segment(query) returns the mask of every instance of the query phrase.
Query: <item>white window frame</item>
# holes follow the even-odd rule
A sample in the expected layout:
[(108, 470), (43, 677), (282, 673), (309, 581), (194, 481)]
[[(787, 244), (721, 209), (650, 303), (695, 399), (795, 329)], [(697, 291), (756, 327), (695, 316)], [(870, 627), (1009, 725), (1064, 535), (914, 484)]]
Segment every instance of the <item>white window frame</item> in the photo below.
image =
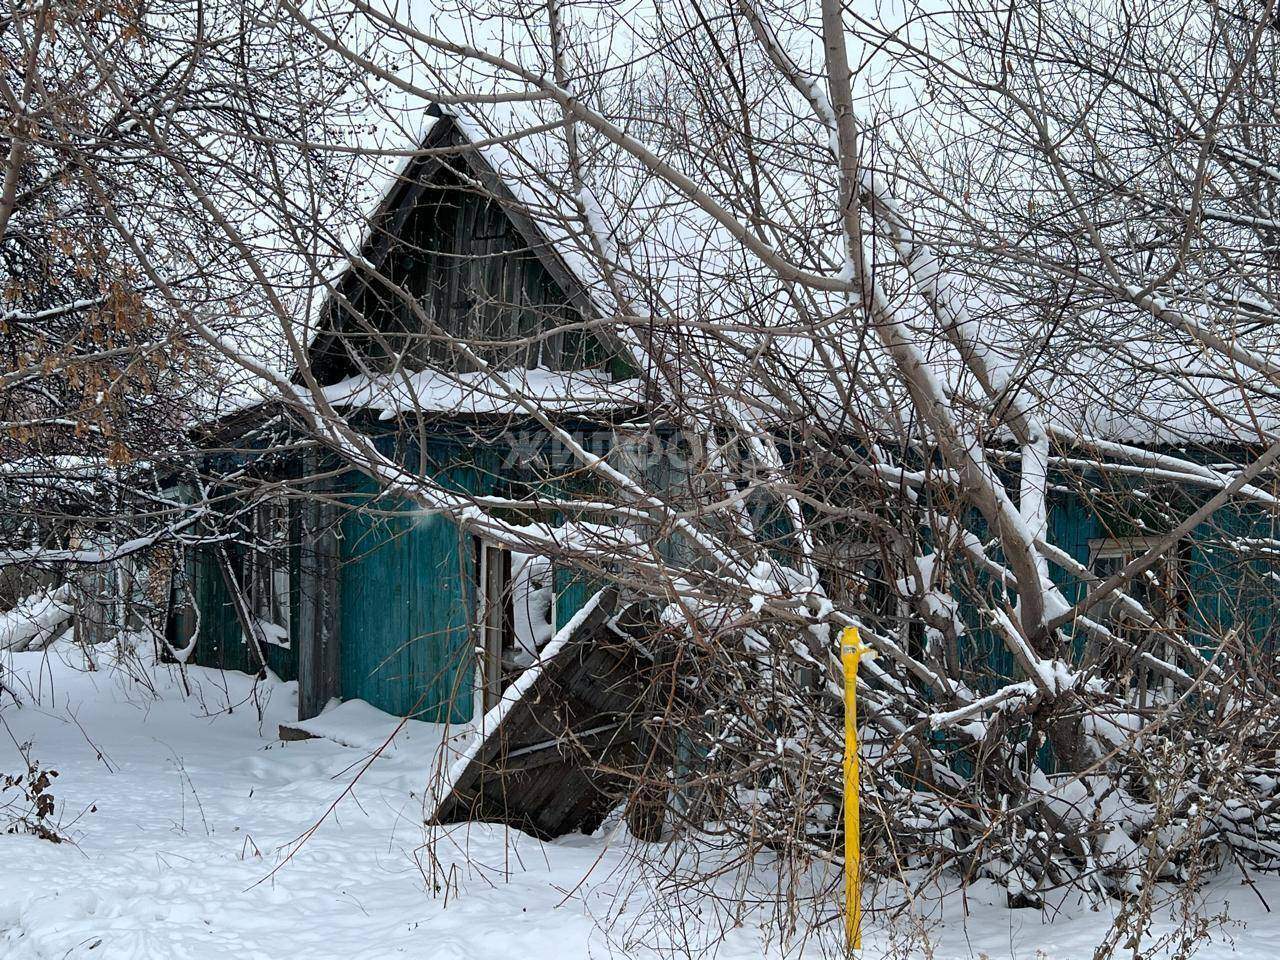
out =
[(509, 608), (511, 600), (511, 552), (505, 546), (478, 536), (475, 541), (476, 575), (476, 603), (475, 636), (476, 661), (474, 691), (476, 717), (482, 716), (500, 702), (504, 686), (503, 651), (515, 643)]

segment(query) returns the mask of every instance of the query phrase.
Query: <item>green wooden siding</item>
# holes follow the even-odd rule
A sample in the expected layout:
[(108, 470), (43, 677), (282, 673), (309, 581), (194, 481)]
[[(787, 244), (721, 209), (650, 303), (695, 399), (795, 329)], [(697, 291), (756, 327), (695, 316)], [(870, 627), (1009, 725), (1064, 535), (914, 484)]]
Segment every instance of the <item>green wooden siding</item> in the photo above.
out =
[[(1240, 544), (1251, 539), (1274, 540), (1279, 533), (1275, 519), (1266, 509), (1234, 503), (1218, 511), (1210, 522), (1199, 525), (1179, 548), (1186, 588), (1185, 624), (1192, 641), (1211, 651), (1228, 631), (1235, 629), (1256, 644), (1275, 644), (1274, 597), (1280, 578), (1280, 556), (1266, 551), (1241, 551)], [(1158, 535), (1158, 526), (1143, 527), (1098, 515), (1100, 511), (1079, 494), (1059, 491), (1050, 499), (1049, 538), (1085, 567), (1090, 563), (1090, 541), (1102, 538)], [(985, 661), (994, 684), (1020, 674), (1001, 640), (981, 622), (971, 604), (963, 603), (961, 612), (969, 626), (964, 655), (970, 665)], [(1051, 563), (1050, 574), (1070, 604), (1085, 596), (1086, 582)], [(1175, 517), (1192, 511), (1202, 494), (1183, 494), (1175, 509)], [(1081, 655), (1085, 638), (1078, 634), (1075, 655)]]
[[(255, 674), (261, 666), (242, 631), (220, 568), (210, 548), (200, 548), (192, 553), (188, 574), (191, 581), (193, 604), (199, 612), (199, 635), (189, 663)], [(297, 663), (296, 642), (289, 649), (273, 644), (263, 644), (263, 655), (270, 670), (286, 681), (297, 679)], [(296, 548), (290, 550), (291, 582), (291, 636), (296, 637), (298, 628), (298, 552)], [(233, 567), (242, 563), (241, 552), (230, 547)]]
[[(352, 478), (349, 489), (351, 512), (343, 519), (340, 576), (341, 686), (343, 698), (361, 698), (390, 713), (457, 722), (472, 718), (475, 663), (472, 625), (475, 609), (473, 540), (459, 526), (437, 515), (427, 516), (401, 502), (378, 498), (372, 481)], [(428, 474), (448, 489), (480, 495), (497, 494), (518, 497), (533, 487), (556, 493), (558, 484), (543, 485), (538, 478), (506, 462), (505, 450), (501, 443), (482, 443), (471, 437), (443, 433), (427, 437), (424, 457), (415, 439), (404, 436), (385, 438), (386, 453)], [(578, 571), (558, 566), (555, 578), (557, 630), (576, 614), (598, 585)]]
[(561, 565), (557, 565), (554, 572), (553, 588), (555, 593), (555, 630), (559, 631), (580, 611), (585, 604), (603, 585), (597, 580), (589, 577), (580, 571)]
[[(584, 301), (573, 296), (574, 282), (528, 222), (500, 199), (475, 189), (489, 175), (478, 157), (458, 154), (446, 161), (427, 155), (417, 160), (388, 197), (363, 253), (413, 298), (413, 306), (356, 269), (343, 279), (343, 296), (361, 319), (358, 323), (333, 299), (328, 319), (344, 334), (345, 346), (364, 353), (371, 366), (458, 367), (460, 360), (441, 338), (423, 335), (439, 327), (450, 333), (487, 342), (478, 350), (486, 363), (497, 367), (606, 368), (616, 377), (634, 375), (624, 358), (611, 356), (595, 334), (582, 328)], [(351, 475), (336, 492), (350, 500), (341, 524), (339, 579), (340, 688), (343, 698), (361, 698), (390, 713), (461, 721), (471, 717), (473, 676), (471, 621), (474, 604), (472, 541), (454, 524), (440, 517), (427, 517), (378, 495), (371, 481)], [(508, 463), (504, 427), (486, 428), (471, 421), (442, 418), (428, 424), (406, 418), (392, 425), (355, 412), (351, 424), (375, 437), (380, 451), (410, 469), (456, 490), (521, 498), (535, 491), (558, 492), (562, 478), (525, 463)], [(205, 619), (195, 661), (231, 669), (256, 670), (215, 564), (206, 560), (197, 564), (195, 598)], [(342, 342), (323, 335), (312, 349), (313, 370), (327, 383), (357, 371)], [(562, 568), (556, 573), (558, 627), (572, 618), (595, 588), (579, 574)], [(269, 666), (288, 679), (296, 676), (296, 651), (266, 650)], [(449, 122), (434, 126), (430, 146), (462, 146), (462, 134)], [(292, 633), (298, 637), (298, 558), (295, 550)], [(514, 522), (557, 522), (549, 516), (511, 516)], [(580, 425), (588, 433), (600, 430), (597, 423)], [(424, 331), (419, 309), (432, 320)]]
[[(334, 488), (347, 501), (340, 527), (338, 585), (339, 595), (340, 695), (345, 699), (360, 698), (389, 713), (457, 723), (472, 718), (474, 672), (472, 624), (474, 608), (473, 540), (457, 525), (441, 516), (425, 514), (402, 501), (379, 496), (373, 481), (352, 472)], [(469, 432), (441, 432), (427, 436), (424, 456), (410, 431), (386, 433), (376, 439), (379, 450), (453, 490), (477, 494), (527, 495), (531, 490), (561, 491), (561, 485), (510, 465), (502, 442), (484, 442)], [(213, 553), (202, 547), (191, 555), (192, 597), (201, 614), (201, 632), (192, 660), (196, 664), (255, 673), (259, 666), (242, 634)], [(264, 651), (269, 668), (287, 680), (296, 679), (300, 600), (300, 547), (291, 550), (293, 650), (266, 644)], [(557, 627), (565, 625), (599, 585), (580, 571), (558, 565), (555, 579)], [(232, 547), (232, 564), (239, 570), (244, 557)]]
[[(471, 718), (474, 665), (470, 627), (472, 560), (467, 538), (456, 525), (438, 515), (420, 515), (399, 502), (376, 500), (371, 511), (350, 511), (342, 522), (342, 561), (340, 569), (341, 693), (344, 699), (360, 698), (389, 713), (431, 720), (465, 721)], [(379, 515), (384, 510), (397, 510), (394, 516)], [(368, 493), (370, 484), (359, 484)]]
[(1250, 505), (1232, 504), (1219, 511), (1211, 521), (1196, 528), (1183, 552), (1189, 595), (1187, 622), (1194, 640), (1210, 651), (1229, 631), (1236, 630), (1256, 644), (1272, 644), (1275, 638), (1274, 607), (1280, 560), (1274, 551), (1248, 546), (1249, 541), (1277, 539), (1276, 519), (1266, 509)]
[[(471, 624), (474, 608), (472, 539), (451, 521), (378, 496), (372, 481), (351, 475), (340, 489), (350, 506), (341, 524), (339, 587), (342, 697), (363, 699), (390, 713), (457, 722), (472, 718), (474, 670)], [(1234, 504), (1194, 531), (1180, 550), (1188, 589), (1186, 625), (1195, 642), (1210, 649), (1232, 628), (1259, 645), (1275, 643), (1274, 596), (1280, 565), (1266, 550), (1240, 551), (1241, 542), (1276, 539), (1276, 520), (1264, 509)], [(378, 440), (383, 452), (453, 489), (477, 494), (582, 493), (571, 479), (539, 477), (506, 461), (504, 445), (457, 429), (429, 435), (425, 457), (407, 431), (387, 434)], [(202, 614), (193, 663), (255, 673), (259, 664), (242, 634), (213, 553), (206, 546), (193, 552), (189, 566), (194, 601)], [(1086, 494), (1057, 488), (1050, 500), (1050, 537), (1081, 564), (1089, 564), (1091, 539), (1135, 535), (1157, 528), (1127, 523), (1136, 512), (1129, 503), (1110, 510)], [(959, 652), (963, 662), (984, 672), (983, 682), (996, 686), (1019, 674), (1007, 650), (969, 601), (960, 608), (968, 627)], [(558, 563), (554, 579), (557, 630), (563, 627), (601, 584), (600, 577)], [(268, 668), (287, 680), (297, 677), (299, 550), (292, 549), (294, 649), (264, 645)], [(1084, 596), (1085, 583), (1053, 564), (1050, 573), (1070, 603)], [(1204, 491), (1183, 492), (1168, 513), (1176, 517), (1190, 511)], [(977, 574), (979, 587), (994, 593), (1000, 588)], [(242, 564), (241, 551), (231, 546), (233, 566)], [(1081, 637), (1074, 652), (1078, 658), (1085, 643)]]

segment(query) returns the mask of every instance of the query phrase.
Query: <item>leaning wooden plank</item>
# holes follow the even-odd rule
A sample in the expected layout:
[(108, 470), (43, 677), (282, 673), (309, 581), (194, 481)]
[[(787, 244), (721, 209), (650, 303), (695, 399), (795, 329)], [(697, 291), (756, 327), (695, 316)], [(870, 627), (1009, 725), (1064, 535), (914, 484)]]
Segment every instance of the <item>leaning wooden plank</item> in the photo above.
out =
[(552, 837), (576, 830), (592, 831), (626, 792), (627, 779), (619, 772), (636, 763), (639, 730), (630, 717), (642, 697), (647, 669), (643, 652), (612, 624), (617, 601), (614, 589), (597, 593), (542, 651), (538, 662), (525, 671), (503, 694), (501, 701), (484, 716), (477, 736), (449, 770), (433, 820), (439, 824), (469, 820), (505, 822), (539, 836)]

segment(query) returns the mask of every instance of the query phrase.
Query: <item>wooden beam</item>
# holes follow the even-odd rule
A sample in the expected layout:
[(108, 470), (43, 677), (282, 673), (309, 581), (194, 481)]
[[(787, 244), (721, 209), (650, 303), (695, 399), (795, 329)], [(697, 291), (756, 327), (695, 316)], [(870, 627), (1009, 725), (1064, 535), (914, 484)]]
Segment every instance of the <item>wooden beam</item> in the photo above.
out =
[[(301, 528), (301, 543), (298, 672), (299, 685), (298, 710), (300, 721), (318, 715), (330, 700), (340, 696), (339, 566), (340, 550), (337, 533), (340, 516), (337, 506), (311, 498), (305, 503)], [(307, 470), (312, 476), (316, 471), (316, 457), (311, 453), (307, 459)]]

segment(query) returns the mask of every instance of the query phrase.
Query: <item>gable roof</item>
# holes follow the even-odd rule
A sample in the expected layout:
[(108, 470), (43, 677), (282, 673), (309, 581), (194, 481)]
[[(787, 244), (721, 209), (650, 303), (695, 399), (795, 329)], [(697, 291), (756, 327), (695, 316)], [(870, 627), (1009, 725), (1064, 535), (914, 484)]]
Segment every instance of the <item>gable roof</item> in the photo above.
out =
[[(518, 100), (518, 85), (469, 73), (444, 54), (424, 49), (407, 58), (425, 72), (438, 71), (424, 87), (477, 93), (482, 106), (405, 107), (406, 97), (394, 90), (375, 97), (369, 127), (384, 157), (399, 158), (364, 180), (378, 197), (374, 214), (358, 218), (345, 268), (378, 241), (378, 229), (422, 182), (418, 172), (447, 161), (497, 200), (517, 230), (573, 303), (590, 314), (606, 318), (618, 312), (592, 254), (587, 220), (596, 218), (613, 241), (625, 276), (634, 277), (644, 306), (687, 341), (692, 363), (705, 366), (689, 376), (694, 402), (712, 402), (712, 392), (732, 397), (765, 423), (791, 417), (791, 407), (763, 389), (756, 368), (739, 360), (774, 350), (795, 371), (780, 383), (793, 389), (805, 417), (828, 422), (846, 416), (849, 395), (865, 423), (891, 423), (895, 409), (912, 420), (900, 377), (841, 293), (813, 293), (811, 308), (823, 336), (837, 342), (838, 375), (848, 380), (849, 393), (832, 388), (832, 371), (813, 356), (812, 332), (796, 334), (786, 286), (703, 211), (626, 152), (606, 142), (592, 146), (591, 195), (584, 198), (568, 176), (567, 149), (554, 104)], [(1058, 330), (1038, 315), (1033, 293), (1025, 302), (967, 290), (960, 295), (975, 316), (972, 331), (1030, 408), (1059, 433), (1145, 444), (1254, 441), (1280, 425), (1273, 401), (1258, 407), (1227, 359), (1206, 355), (1190, 338), (1108, 302), (1096, 306), (1099, 322), (1113, 326), (1111, 342), (1069, 341), (1095, 323), (1089, 316), (1074, 316)], [(776, 134), (783, 147), (802, 147), (763, 189), (770, 220), (813, 239), (798, 255), (812, 270), (836, 276), (843, 257), (823, 205), (825, 133), (797, 126), (759, 131), (762, 143)], [(917, 294), (905, 294), (895, 302), (929, 364), (967, 416), (985, 423), (993, 407)], [(731, 172), (711, 164), (701, 177), (698, 151), (713, 143), (710, 131), (680, 128), (684, 137), (639, 136), (666, 162), (688, 171), (728, 208), (734, 210), (734, 183), (716, 184), (715, 174)], [(947, 211), (904, 203), (921, 236), (934, 239), (940, 270), (946, 270)], [(425, 397), (448, 396), (450, 374), (427, 378)], [(725, 365), (705, 327), (741, 351)], [(903, 290), (901, 265), (879, 262), (889, 285)], [(400, 409), (414, 398), (402, 389), (380, 409)], [(371, 395), (373, 384), (344, 384), (350, 397)], [(986, 278), (1016, 292), (1020, 280), (1013, 269), (1008, 278)], [(485, 28), (438, 24), (431, 8), (431, 32)], [(644, 120), (619, 112), (614, 118), (630, 129)], [(616, 18), (601, 12), (612, 46)], [(454, 148), (447, 159), (430, 152), (441, 146)], [(978, 426), (982, 436), (999, 436), (999, 431)], [(677, 104), (681, 92), (662, 91)]]
[[(354, 246), (357, 261), (379, 267), (418, 197), (435, 182), (435, 178), (444, 168), (474, 180), (486, 195), (497, 201), (528, 247), (561, 288), (569, 302), (589, 316), (598, 310), (588, 285), (551, 241), (548, 230), (534, 219), (540, 206), (516, 195), (511, 183), (501, 175), (489, 158), (494, 152), (490, 143), (487, 157), (483, 137), (476, 137), (474, 128), (461, 122), (457, 116), (433, 107), (428, 112), (434, 119), (415, 150), (406, 154), (388, 178), (375, 211), (361, 220), (361, 230)], [(309, 349), (322, 351), (338, 334), (331, 328), (338, 314), (332, 293), (321, 310), (325, 327), (316, 332)], [(357, 267), (350, 262), (337, 284), (339, 291), (351, 287)]]
[[(440, 187), (441, 174), (458, 177), (487, 200), (497, 203), (501, 212), (571, 306), (588, 319), (606, 316), (612, 305), (602, 301), (600, 285), (578, 245), (584, 241), (573, 229), (581, 218), (550, 191), (537, 188), (545, 171), (533, 170), (474, 120), (461, 113), (433, 107), (428, 113), (432, 120), (416, 150), (408, 151), (386, 180), (385, 190), (373, 213), (364, 219), (355, 257), (322, 307), (323, 326), (307, 347), (324, 383), (333, 369), (322, 360), (337, 354), (343, 333), (333, 328), (342, 315), (338, 296), (350, 296), (362, 265), (380, 266), (426, 190)], [(514, 369), (488, 374), (429, 368), (383, 376), (358, 373), (328, 385), (325, 399), (339, 406), (381, 409), (383, 418), (414, 412), (481, 414), (517, 412), (509, 392), (514, 390), (549, 412), (562, 413), (633, 407), (641, 401), (638, 381), (615, 382), (599, 370)]]
[[(1238, 390), (1240, 371), (1226, 368), (1185, 338), (1125, 319), (1103, 344), (1063, 343), (1061, 332), (1044, 328), (1008, 298), (965, 296), (976, 317), (974, 327), (990, 359), (1005, 366), (1008, 379), (1029, 395), (1031, 405), (1062, 436), (1073, 434), (1145, 445), (1202, 442), (1257, 443), (1260, 428), (1280, 427), (1280, 415), (1259, 412)], [(515, 229), (575, 307), (590, 317), (608, 317), (616, 308), (593, 260), (582, 212), (571, 204), (564, 147), (553, 127), (532, 114), (512, 110), (505, 127), (482, 114), (432, 106), (427, 112), (430, 120), (416, 150), (407, 151), (382, 184), (383, 193), (372, 216), (364, 217), (357, 247), (359, 258), (377, 265), (395, 230), (437, 171), (446, 168), (473, 181), (480, 191), (497, 201)], [(628, 250), (631, 265), (660, 288), (659, 299), (676, 311), (707, 315), (713, 305), (730, 318), (745, 290), (760, 289), (759, 272), (734, 263), (733, 247), (716, 224), (670, 198), (660, 184), (649, 183), (635, 189), (648, 200), (616, 210), (636, 239), (651, 211), (667, 205), (678, 224), (650, 222), (653, 243), (633, 242)], [(434, 371), (392, 381), (357, 377), (333, 384), (330, 401), (380, 409), (384, 417), (412, 410), (481, 413), (510, 412), (505, 389), (516, 386), (551, 412), (636, 405), (643, 399), (637, 383), (615, 391), (598, 379), (534, 375), (495, 381), (486, 391), (484, 376)], [(930, 348), (928, 358), (956, 395), (978, 401), (977, 388), (935, 322), (920, 305), (902, 304)], [(831, 414), (825, 369), (810, 377), (801, 361), (795, 387), (814, 396), (816, 416)], [(874, 374), (884, 361), (874, 347), (862, 353), (864, 383), (879, 379), (880, 402), (890, 404), (892, 373)], [(738, 291), (728, 282), (715, 288), (696, 271), (709, 268), (711, 276), (741, 273)], [(311, 349), (324, 351), (335, 335), (321, 332)], [(695, 248), (702, 259), (695, 268), (681, 261)], [(750, 397), (752, 384), (736, 384)], [(808, 347), (796, 341), (798, 359)]]

